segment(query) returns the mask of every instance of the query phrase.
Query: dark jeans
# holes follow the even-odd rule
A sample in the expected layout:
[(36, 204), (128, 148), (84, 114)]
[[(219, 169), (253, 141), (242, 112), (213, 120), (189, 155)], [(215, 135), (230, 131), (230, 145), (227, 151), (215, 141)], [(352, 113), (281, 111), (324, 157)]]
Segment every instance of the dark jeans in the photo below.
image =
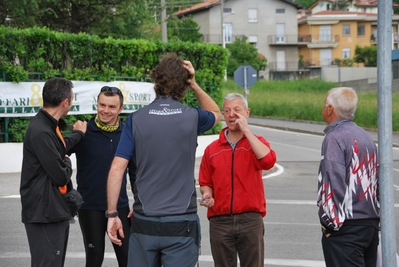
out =
[(210, 240), (213, 259), (214, 259), (215, 267), (230, 267), (237, 266), (237, 253), (240, 260), (240, 267), (264, 267), (264, 225), (261, 213), (249, 212), (241, 214), (210, 217)]
[(69, 220), (51, 223), (39, 223), (25, 224), (29, 245), (31, 257), (31, 267), (63, 267), (64, 265), (69, 233)]
[(322, 238), (322, 244), (326, 267), (375, 267), (377, 258), (377, 247), (379, 243), (378, 230), (371, 226), (361, 226), (343, 225), (338, 232), (334, 232), (327, 238), (323, 233)]
[[(86, 255), (86, 267), (101, 267), (104, 259), (105, 241), (106, 237), (107, 225), (108, 220), (105, 216), (105, 211), (89, 210), (79, 210), (78, 215), (84, 243)], [(131, 221), (127, 216), (129, 212), (129, 207), (118, 209), (118, 215), (121, 220), (123, 225), (124, 237), (122, 240), (122, 246), (118, 246), (112, 243), (115, 252), (119, 267), (126, 267), (127, 265), (128, 249)]]

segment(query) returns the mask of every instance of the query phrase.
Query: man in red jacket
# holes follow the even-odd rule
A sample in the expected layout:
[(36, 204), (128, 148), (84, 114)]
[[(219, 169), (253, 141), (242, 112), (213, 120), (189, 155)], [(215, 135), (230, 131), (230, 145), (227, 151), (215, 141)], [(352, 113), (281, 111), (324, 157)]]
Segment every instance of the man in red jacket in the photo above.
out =
[(201, 205), (208, 208), (207, 216), (210, 222), (210, 241), (213, 258), (216, 267), (228, 267), (237, 266), (237, 253), (240, 260), (240, 267), (264, 267), (264, 229), (263, 218), (266, 214), (266, 205), (262, 175), (262, 170), (272, 169), (276, 161), (276, 155), (267, 141), (263, 137), (254, 135), (251, 131), (247, 122), (250, 112), (246, 99), (241, 94), (231, 93), (224, 98), (223, 107), (224, 120), (227, 125), (221, 132), (219, 138), (209, 145), (205, 150), (200, 167), (199, 180), (202, 196)]

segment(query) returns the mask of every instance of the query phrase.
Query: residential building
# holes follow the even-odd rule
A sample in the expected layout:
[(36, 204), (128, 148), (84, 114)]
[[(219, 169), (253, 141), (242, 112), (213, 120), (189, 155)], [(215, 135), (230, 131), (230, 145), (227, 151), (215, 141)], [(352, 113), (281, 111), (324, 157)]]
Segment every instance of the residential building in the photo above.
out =
[(234, 42), (236, 38), (248, 37), (247, 41), (257, 47), (259, 53), (266, 57), (268, 63), (268, 67), (266, 71), (260, 73), (259, 76), (269, 79), (282, 79), (291, 78), (297, 75), (298, 71), (298, 34), (297, 11), (301, 6), (288, 0), (208, 0), (177, 12), (174, 15), (181, 16), (191, 16), (198, 23), (204, 42), (222, 45), (224, 47), (230, 43)]
[[(335, 10), (339, 9), (343, 11), (355, 12), (366, 13), (372, 13), (377, 14), (378, 10), (378, 0), (353, 0), (349, 1), (343, 0), (318, 0), (313, 3), (307, 8), (313, 14), (323, 11), (330, 10)], [(395, 8), (399, 7), (398, 4), (393, 3), (393, 7)]]
[[(368, 13), (333, 10), (326, 10), (311, 15), (302, 17), (298, 19), (298, 28), (299, 44), (298, 53), (303, 56), (305, 67), (334, 65), (336, 59), (343, 59), (354, 58), (356, 46), (364, 47), (377, 44), (377, 13)], [(399, 15), (392, 15), (392, 49), (398, 48), (398, 31)]]

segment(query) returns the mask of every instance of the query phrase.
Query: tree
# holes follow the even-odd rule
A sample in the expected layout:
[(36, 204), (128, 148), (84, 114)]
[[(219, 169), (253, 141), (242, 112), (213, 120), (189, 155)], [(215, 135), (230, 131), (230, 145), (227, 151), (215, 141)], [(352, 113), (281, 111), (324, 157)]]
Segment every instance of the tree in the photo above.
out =
[[(46, 27), (50, 29), (63, 32), (78, 33), (82, 32), (90, 34), (98, 35), (103, 38), (111, 36), (117, 38), (140, 38), (142, 33), (141, 26), (149, 19), (150, 15), (147, 8), (149, 0), (69, 0), (65, 1), (55, 0), (15, 0), (11, 1), (7, 0), (0, 0), (0, 21), (2, 25), (13, 27), (24, 28), (36, 26), (41, 27)], [(24, 7), (29, 5), (29, 9)]]
[[(161, 0), (67, 0), (63, 1), (59, 0), (0, 0), (0, 25), (4, 25), (8, 27), (23, 28), (27, 28), (35, 26), (40, 27), (46, 27), (52, 30), (63, 32), (76, 33), (84, 32), (93, 35), (97, 35), (102, 38), (111, 37), (125, 39), (136, 38), (157, 39), (161, 39)], [(166, 9), (167, 15), (171, 15), (180, 8), (185, 8), (201, 2), (203, 0), (167, 0)], [(179, 25), (181, 32), (173, 32), (172, 37), (177, 36), (177, 39), (186, 40), (198, 39), (193, 33), (186, 34), (183, 28), (197, 28), (199, 25), (193, 25), (193, 21), (188, 20)]]
[(266, 69), (267, 65), (267, 59), (263, 55), (259, 54), (256, 47), (249, 43), (247, 43), (247, 38), (245, 35), (242, 39), (238, 37), (232, 44), (227, 44), (227, 48), (230, 53), (230, 55), (227, 66), (227, 76), (233, 76), (236, 69), (241, 65), (250, 65), (258, 71)]
[(358, 63), (363, 63), (365, 67), (376, 67), (377, 65), (377, 47), (372, 45), (373, 46), (368, 46), (362, 47), (356, 46), (355, 51), (355, 62)]
[(301, 5), (305, 8), (309, 7), (309, 6), (315, 2), (315, 0), (294, 0), (296, 1), (292, 1), (294, 2)]
[(195, 20), (190, 17), (185, 17), (180, 19), (175, 16), (171, 17), (168, 18), (167, 24), (168, 36), (168, 40), (173, 41), (171, 40), (176, 40), (192, 42), (199, 42), (202, 35), (203, 34), (199, 33), (200, 28)]
[[(0, 0), (0, 25), (4, 25), (8, 27), (19, 27), (23, 28), (28, 27), (32, 27), (36, 25), (35, 18), (35, 14), (39, 13), (39, 8), (36, 0), (12, 0), (14, 1), (6, 0)], [(24, 8), (24, 6), (29, 6), (29, 8)]]
[(337, 0), (332, 3), (332, 10), (342, 10), (346, 11), (348, 6), (351, 4), (348, 1), (344, 0)]

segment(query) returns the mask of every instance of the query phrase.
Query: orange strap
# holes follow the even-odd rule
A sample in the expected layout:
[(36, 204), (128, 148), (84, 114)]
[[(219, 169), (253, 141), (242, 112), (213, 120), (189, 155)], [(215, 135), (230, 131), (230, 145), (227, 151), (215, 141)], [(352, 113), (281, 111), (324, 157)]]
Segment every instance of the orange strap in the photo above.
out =
[[(59, 138), (60, 138), (64, 145), (65, 148), (66, 146), (66, 144), (61, 132), (57, 124), (56, 131), (56, 132)], [(59, 186), (59, 190), (61, 194), (65, 194), (67, 191), (67, 185), (63, 185), (65, 186)]]
[(60, 138), (64, 145), (65, 148), (66, 146), (66, 144), (61, 132), (58, 126), (56, 128), (56, 132), (59, 138)]

